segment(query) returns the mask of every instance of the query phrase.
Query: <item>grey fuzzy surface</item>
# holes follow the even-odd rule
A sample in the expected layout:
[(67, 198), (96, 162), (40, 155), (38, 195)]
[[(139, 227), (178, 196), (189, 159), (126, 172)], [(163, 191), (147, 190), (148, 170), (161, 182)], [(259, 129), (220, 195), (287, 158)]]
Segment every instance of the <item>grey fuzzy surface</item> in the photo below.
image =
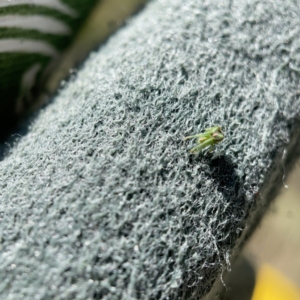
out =
[[(298, 154), (300, 100), (299, 96), (300, 50), (300, 1), (280, 1), (158, 0), (151, 3), (88, 59), (75, 78), (65, 85), (53, 102), (43, 109), (30, 126), (27, 133), (13, 146), (0, 163), (0, 299), (199, 299), (210, 291), (215, 280), (221, 277), (222, 269), (230, 267), (229, 259), (239, 246), (243, 230), (281, 186), (281, 180), (292, 164)], [(183, 142), (183, 136), (194, 134), (214, 125), (222, 126), (226, 136), (212, 154), (196, 155), (189, 154), (193, 141)]]

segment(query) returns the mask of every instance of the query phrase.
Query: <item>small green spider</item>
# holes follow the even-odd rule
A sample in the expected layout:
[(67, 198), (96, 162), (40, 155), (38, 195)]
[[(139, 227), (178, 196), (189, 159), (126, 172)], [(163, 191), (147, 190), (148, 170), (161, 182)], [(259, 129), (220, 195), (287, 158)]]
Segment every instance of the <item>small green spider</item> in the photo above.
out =
[(204, 133), (202, 133), (190, 136), (185, 137), (184, 140), (196, 138), (197, 140), (197, 146), (196, 146), (189, 151), (192, 153), (198, 153), (207, 148), (208, 148), (209, 152), (211, 152), (215, 149), (215, 145), (221, 142), (224, 138), (224, 134), (222, 131), (221, 127), (217, 126), (209, 128), (206, 128)]

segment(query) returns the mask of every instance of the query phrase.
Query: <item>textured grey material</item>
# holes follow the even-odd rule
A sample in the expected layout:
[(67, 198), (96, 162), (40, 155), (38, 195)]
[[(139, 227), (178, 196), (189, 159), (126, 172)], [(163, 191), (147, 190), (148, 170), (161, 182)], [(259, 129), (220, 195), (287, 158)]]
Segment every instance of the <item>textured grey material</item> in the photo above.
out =
[[(296, 139), (299, 135), (299, 114), (300, 110), (299, 87), (300, 55), (300, 1), (237, 1), (160, 0), (152, 3), (89, 58), (74, 80), (64, 87), (54, 101), (41, 112), (24, 136), (2, 160), (0, 180), (0, 285), (1, 299), (183, 299), (200, 298), (210, 290), (214, 281), (220, 277), (222, 268), (228, 266), (234, 247), (238, 248), (243, 229), (250, 224), (251, 214), (259, 215), (262, 203), (267, 203), (282, 184), (281, 179), (298, 154)], [(189, 155), (193, 142), (182, 142), (183, 136), (197, 133), (212, 125), (221, 125), (226, 136), (213, 154)], [(286, 162), (280, 158), (286, 148)]]

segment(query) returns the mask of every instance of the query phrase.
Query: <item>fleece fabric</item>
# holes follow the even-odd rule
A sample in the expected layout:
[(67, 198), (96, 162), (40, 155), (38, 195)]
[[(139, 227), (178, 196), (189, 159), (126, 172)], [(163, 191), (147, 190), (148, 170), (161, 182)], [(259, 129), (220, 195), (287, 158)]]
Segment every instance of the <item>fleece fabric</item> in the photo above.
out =
[[(89, 57), (76, 75), (63, 85), (57, 96), (33, 120), (29, 120), (22, 133), (2, 146), (2, 158), (0, 171), (0, 298), (9, 300), (22, 299), (127, 299), (196, 299), (218, 297), (218, 291), (207, 296), (226, 269), (230, 269), (230, 262), (254, 227), (268, 203), (284, 185), (284, 180), (299, 154), (300, 78), (300, 1), (294, 0), (185, 0), (157, 0), (151, 2), (108, 41)], [(189, 150), (196, 144), (193, 140), (183, 141), (184, 136), (199, 133), (211, 126), (221, 126), (226, 138), (210, 153), (190, 154)]]

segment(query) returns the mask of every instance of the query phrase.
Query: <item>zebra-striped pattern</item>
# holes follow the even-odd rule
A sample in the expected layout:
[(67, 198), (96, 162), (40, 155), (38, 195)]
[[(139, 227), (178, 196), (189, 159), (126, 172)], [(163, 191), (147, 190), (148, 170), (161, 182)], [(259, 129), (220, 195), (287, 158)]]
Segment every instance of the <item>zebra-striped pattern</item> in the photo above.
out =
[(28, 16), (18, 15), (8, 15), (4, 16), (0, 16), (0, 28), (18, 28), (36, 30), (43, 33), (47, 33), (61, 35), (70, 34), (71, 30), (69, 26), (65, 23), (61, 21), (51, 17), (39, 15)]
[(67, 5), (63, 3), (59, 0), (2, 0), (0, 3), (0, 8), (3, 7), (15, 6), (20, 5), (33, 5), (42, 6), (54, 9), (59, 11), (70, 16), (75, 17), (77, 16), (77, 12), (71, 8)]
[(14, 115), (18, 115), (24, 111), (33, 100), (37, 91), (35, 87), (40, 86), (50, 68), (59, 57), (62, 52), (70, 42), (76, 31), (91, 7), (98, 0), (0, 0), (0, 136), (1, 134), (1, 126), (4, 126), (3, 118), (7, 121)]

